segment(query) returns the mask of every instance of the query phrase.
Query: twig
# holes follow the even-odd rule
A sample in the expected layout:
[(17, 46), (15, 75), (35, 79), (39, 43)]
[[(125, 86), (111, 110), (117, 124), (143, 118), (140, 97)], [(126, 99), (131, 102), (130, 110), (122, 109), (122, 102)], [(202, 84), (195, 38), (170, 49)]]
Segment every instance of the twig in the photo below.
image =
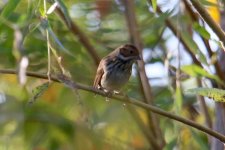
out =
[[(51, 77), (50, 79), (51, 73), (51, 56), (50, 49), (50, 45), (49, 34), (47, 26), (45, 29), (46, 34), (47, 46), (48, 61), (48, 68), (47, 72), (49, 83), (51, 81)], [(43, 1), (44, 7), (44, 17), (43, 15), (44, 18), (42, 19), (46, 20), (47, 23), (48, 21), (48, 19), (46, 14), (47, 12), (46, 4), (46, 0)]]
[[(185, 6), (187, 11), (189, 14), (191, 18), (194, 22), (198, 23), (198, 22), (200, 18), (198, 14), (194, 12), (190, 4), (187, 0), (183, 0)], [(207, 50), (208, 53), (210, 57), (213, 55), (212, 49), (211, 48), (209, 44), (209, 41), (205, 38), (203, 36), (199, 35), (203, 41)]]
[[(194, 63), (199, 66), (202, 67), (202, 65), (199, 60), (194, 56), (196, 55), (192, 53), (191, 48), (190, 46), (189, 48), (189, 46), (185, 41), (183, 37), (184, 36), (180, 36), (180, 40), (183, 45), (188, 53), (191, 57)], [(167, 26), (169, 27), (174, 34), (175, 35), (177, 36), (178, 32), (180, 35), (180, 30), (179, 32), (177, 28), (176, 30), (176, 28), (170, 20), (170, 19), (167, 18), (166, 21)], [(157, 10), (162, 13), (160, 9), (158, 8)]]
[(192, 4), (198, 12), (199, 14), (204, 20), (211, 28), (219, 38), (221, 42), (222, 41), (225, 45), (225, 34), (223, 30), (219, 25), (219, 24), (216, 23), (211, 16), (205, 9), (202, 5), (203, 4), (200, 4), (198, 0), (190, 0)]
[[(181, 117), (171, 113), (167, 112), (156, 107), (142, 102), (139, 100), (129, 97), (125, 96), (113, 95), (109, 97), (122, 102), (135, 105), (149, 111), (151, 111), (162, 116), (172, 119), (187, 125), (191, 127), (195, 128), (203, 132), (212, 136), (225, 143), (225, 136), (206, 127), (187, 119)], [(78, 83), (76, 83), (70, 80), (62, 79), (62, 77), (51, 76), (52, 81), (53, 81), (66, 84), (68, 86), (73, 89), (75, 88), (78, 89), (94, 93), (105, 97), (109, 96), (108, 94), (102, 91), (86, 85)], [(26, 75), (32, 77), (44, 79), (48, 80), (48, 76), (44, 74), (41, 74), (33, 72), (26, 72)], [(13, 70), (10, 70), (0, 69), (0, 74), (17, 74), (17, 71)]]
[(66, 17), (63, 13), (61, 9), (58, 6), (56, 9), (56, 13), (59, 15), (62, 20), (66, 25), (70, 31), (74, 34), (86, 49), (89, 53), (93, 59), (95, 63), (96, 67), (99, 63), (100, 59), (94, 47), (95, 46), (92, 46), (89, 40), (89, 39), (81, 30), (71, 19), (70, 17), (66, 19)]

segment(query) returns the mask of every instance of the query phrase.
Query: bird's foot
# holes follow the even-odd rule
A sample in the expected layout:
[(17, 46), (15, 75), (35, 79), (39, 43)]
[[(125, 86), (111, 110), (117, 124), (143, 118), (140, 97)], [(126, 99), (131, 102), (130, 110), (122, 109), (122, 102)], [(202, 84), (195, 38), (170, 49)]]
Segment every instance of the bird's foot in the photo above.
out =
[(107, 102), (111, 99), (110, 98), (113, 94), (111, 91), (104, 89), (103, 90), (106, 96), (106, 100)]
[(119, 91), (114, 90), (113, 93), (113, 94), (117, 95), (121, 95), (121, 92)]

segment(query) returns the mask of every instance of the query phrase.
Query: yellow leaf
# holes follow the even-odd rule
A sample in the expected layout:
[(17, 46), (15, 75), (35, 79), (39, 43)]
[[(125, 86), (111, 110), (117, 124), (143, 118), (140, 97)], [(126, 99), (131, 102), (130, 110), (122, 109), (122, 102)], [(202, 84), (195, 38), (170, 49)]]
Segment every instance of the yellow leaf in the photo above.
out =
[[(217, 22), (219, 25), (220, 21), (220, 12), (218, 6), (212, 5), (214, 6), (209, 6), (207, 10), (208, 10), (209, 13), (216, 23)], [(210, 2), (214, 4), (219, 5), (217, 0), (207, 0)]]

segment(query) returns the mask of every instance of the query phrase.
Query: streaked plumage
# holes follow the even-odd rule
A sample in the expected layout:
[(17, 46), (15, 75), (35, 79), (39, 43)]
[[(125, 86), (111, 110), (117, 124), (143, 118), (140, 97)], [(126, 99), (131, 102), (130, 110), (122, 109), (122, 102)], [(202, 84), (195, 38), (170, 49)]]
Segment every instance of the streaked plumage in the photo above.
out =
[(118, 91), (123, 85), (127, 83), (130, 77), (132, 68), (132, 65), (135, 61), (136, 60), (140, 59), (139, 53), (136, 47), (130, 44), (126, 44), (119, 47), (102, 59), (99, 64), (95, 78), (94, 83), (94, 87), (97, 88), (103, 89), (109, 91)]

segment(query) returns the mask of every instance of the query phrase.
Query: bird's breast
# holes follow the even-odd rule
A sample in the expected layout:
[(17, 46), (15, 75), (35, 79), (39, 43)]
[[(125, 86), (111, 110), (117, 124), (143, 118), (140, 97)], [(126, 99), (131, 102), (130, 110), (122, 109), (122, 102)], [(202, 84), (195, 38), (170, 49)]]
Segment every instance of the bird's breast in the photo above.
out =
[(119, 90), (123, 85), (127, 83), (129, 79), (131, 74), (132, 64), (133, 63), (120, 63), (116, 62), (118, 63), (111, 64), (107, 66), (103, 76), (101, 82), (102, 87), (106, 89), (111, 91), (114, 90)]

